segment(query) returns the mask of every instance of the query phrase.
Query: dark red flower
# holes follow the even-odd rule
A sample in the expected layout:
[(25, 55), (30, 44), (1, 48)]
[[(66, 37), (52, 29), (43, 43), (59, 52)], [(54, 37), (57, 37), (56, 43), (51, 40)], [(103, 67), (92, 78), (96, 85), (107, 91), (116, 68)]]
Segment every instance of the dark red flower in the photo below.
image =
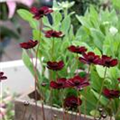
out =
[(117, 65), (118, 64), (118, 60), (116, 59), (112, 59), (112, 58), (105, 55), (102, 55), (102, 56), (101, 60), (100, 65), (102, 65), (106, 67), (113, 67)]
[(37, 39), (36, 41), (30, 40), (27, 42), (20, 43), (21, 48), (28, 49), (30, 49), (34, 47), (35, 47), (38, 43)]
[(58, 62), (50, 62), (52, 61), (47, 62), (47, 68), (53, 70), (61, 70), (64, 66), (64, 62), (62, 60)]
[(60, 31), (49, 30), (45, 32), (45, 36), (48, 38), (54, 37), (59, 38), (63, 37), (63, 33)]
[(68, 50), (72, 52), (82, 54), (86, 52), (87, 50), (84, 46), (78, 47), (77, 45), (77, 47), (73, 45), (69, 47), (68, 46)]
[(50, 83), (50, 87), (54, 89), (62, 89), (66, 87), (66, 78), (61, 78), (57, 79), (57, 81), (51, 81)]
[(105, 88), (103, 91), (104, 96), (110, 99), (113, 98), (118, 98), (120, 95), (120, 91), (116, 90), (112, 90)]
[(43, 7), (42, 7), (39, 9), (35, 8), (37, 7), (32, 7), (30, 11), (35, 15), (32, 17), (38, 20), (44, 16), (45, 16), (53, 12), (54, 11), (50, 8), (45, 6)]
[(89, 81), (85, 78), (81, 78), (80, 76), (76, 76), (66, 81), (66, 86), (69, 87), (74, 87), (80, 90), (81, 89), (84, 87), (88, 86), (89, 85), (90, 85)]
[(76, 108), (82, 104), (82, 100), (79, 98), (75, 96), (71, 96), (67, 97), (64, 101), (64, 107), (70, 109)]
[(7, 78), (8, 77), (4, 76), (4, 72), (0, 72), (0, 83), (2, 80), (6, 80)]
[(119, 83), (120, 82), (120, 78), (118, 78)]
[(84, 63), (91, 64), (99, 64), (100, 62), (100, 58), (97, 54), (96, 56), (93, 52), (88, 52), (87, 54), (85, 53), (84, 52), (83, 57), (80, 57), (79, 60)]

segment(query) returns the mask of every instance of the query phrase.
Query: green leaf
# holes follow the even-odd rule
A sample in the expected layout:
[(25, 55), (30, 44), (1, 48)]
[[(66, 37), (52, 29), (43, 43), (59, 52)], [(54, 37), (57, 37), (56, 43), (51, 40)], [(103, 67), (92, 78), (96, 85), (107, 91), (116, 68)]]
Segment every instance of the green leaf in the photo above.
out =
[(101, 53), (99, 49), (97, 48), (95, 48), (94, 51), (94, 53), (100, 56), (101, 56)]
[(100, 91), (102, 82), (103, 81), (99, 76), (96, 71), (92, 70), (91, 71), (90, 79), (92, 88), (98, 91)]
[(62, 9), (58, 4), (56, 0), (53, 0), (53, 9), (54, 11), (58, 11)]
[(48, 27), (52, 28), (52, 27), (49, 22), (48, 17), (44, 16), (42, 19), (43, 25)]
[(120, 0), (111, 0), (113, 4), (116, 8), (120, 9)]
[(39, 27), (39, 22), (33, 18), (32, 12), (31, 14), (29, 11), (28, 11), (24, 9), (19, 9), (17, 12), (21, 17), (23, 19), (26, 21), (28, 21), (30, 25), (33, 29), (38, 29)]
[(39, 29), (39, 25), (38, 21), (32, 19), (32, 20), (29, 21), (30, 26), (34, 29)]
[(75, 38), (73, 26), (71, 25), (69, 33), (70, 39), (74, 40)]
[(105, 69), (106, 68), (99, 65), (96, 65), (96, 69), (98, 74), (101, 78), (104, 78)]
[(84, 26), (88, 28), (92, 27), (91, 26), (88, 21), (88, 19), (87, 21), (85, 17), (76, 15), (76, 17), (80, 23)]
[(69, 29), (70, 29), (71, 23), (70, 16), (68, 16), (65, 18), (64, 19), (61, 24), (61, 29), (60, 30), (65, 34), (67, 34)]
[(53, 19), (53, 26), (59, 26), (61, 22), (62, 18), (62, 14), (58, 11), (56, 11), (51, 14)]
[(97, 29), (93, 28), (91, 28), (90, 31), (91, 31), (91, 35), (93, 38), (94, 44), (101, 50), (102, 50), (103, 42), (105, 38), (102, 32)]
[[(109, 78), (117, 79), (118, 78), (120, 74), (120, 70), (116, 67), (112, 67), (108, 69), (107, 70), (106, 77), (111, 77)], [(97, 65), (96, 64), (96, 68), (98, 75), (102, 78), (104, 78), (105, 67), (104, 67)]]
[[(30, 71), (34, 78), (35, 75), (35, 72), (33, 67), (34, 67), (32, 62), (31, 62), (30, 58), (25, 50), (23, 50), (22, 57), (23, 61), (26, 66)], [(39, 73), (37, 69), (36, 73), (39, 80), (40, 80), (40, 71)]]
[[(100, 94), (97, 93), (98, 93), (91, 89), (91, 91), (97, 99), (97, 100), (99, 100), (101, 104), (103, 104), (104, 106), (106, 106), (109, 100), (102, 95), (101, 95), (101, 97), (100, 97)], [(100, 98), (99, 98), (100, 97)]]
[(94, 117), (100, 117), (100, 115), (99, 111), (95, 110), (91, 110), (93, 111), (90, 111), (90, 115)]
[(98, 14), (99, 15), (94, 6), (92, 4), (90, 7), (90, 14), (92, 18), (94, 21), (95, 22), (99, 21), (98, 20), (98, 16), (99, 18)]
[(28, 11), (24, 9), (20, 9), (16, 12), (21, 16), (21, 18), (27, 21), (30, 21), (33, 17), (32, 13), (31, 13)]
[(111, 78), (113, 79), (113, 82), (115, 82), (114, 79), (115, 79), (119, 78), (120, 74), (120, 69), (117, 67), (112, 67), (114, 68), (109, 68), (108, 72), (109, 70), (109, 73), (108, 73)]
[[(88, 103), (92, 105), (94, 109), (95, 107), (97, 102), (96, 98), (93, 94), (90, 87), (87, 87), (85, 92), (85, 90), (81, 91), (81, 93)], [(83, 100), (83, 102), (84, 102), (84, 101)]]
[(38, 30), (33, 30), (33, 39), (35, 40), (39, 40), (40, 41), (41, 36), (41, 32)]

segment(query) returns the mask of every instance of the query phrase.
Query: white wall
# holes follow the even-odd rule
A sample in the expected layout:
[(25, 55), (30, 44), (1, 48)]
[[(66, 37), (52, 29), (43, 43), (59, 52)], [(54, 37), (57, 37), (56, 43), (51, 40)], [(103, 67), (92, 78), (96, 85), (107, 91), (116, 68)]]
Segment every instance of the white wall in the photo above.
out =
[(29, 71), (24, 65), (25, 64), (21, 61), (23, 60), (16, 60), (18, 61), (13, 61), (0, 63), (0, 70), (2, 70), (8, 78), (7, 80), (3, 81), (2, 82), (2, 91), (7, 88), (9, 88), (10, 92), (22, 93), (25, 92), (25, 91), (31, 89), (29, 88), (34, 86), (34, 79), (30, 72)]

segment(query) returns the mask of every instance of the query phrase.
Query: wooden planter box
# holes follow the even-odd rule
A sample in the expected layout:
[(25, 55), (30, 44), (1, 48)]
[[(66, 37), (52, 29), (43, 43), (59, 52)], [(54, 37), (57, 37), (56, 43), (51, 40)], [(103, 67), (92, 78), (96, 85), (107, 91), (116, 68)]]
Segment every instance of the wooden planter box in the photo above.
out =
[[(31, 92), (27, 92), (27, 93), (21, 96), (17, 99), (15, 101), (15, 120), (32, 120), (36, 120), (35, 115), (36, 115), (36, 111), (35, 113), (36, 109), (35, 102), (29, 98), (29, 96)], [(88, 116), (87, 115), (85, 119), (84, 116), (85, 115), (78, 116), (80, 115), (76, 115), (76, 113), (70, 113), (72, 112), (64, 114), (63, 114), (63, 110), (62, 109), (58, 109), (54, 107), (52, 107), (52, 110), (50, 106), (44, 105), (45, 119), (46, 120), (63, 120), (63, 115), (64, 115), (65, 120), (95, 120), (92, 117)], [(37, 110), (38, 112), (38, 120), (43, 120), (43, 117), (42, 106), (39, 102), (38, 104)], [(30, 105), (25, 105), (25, 102), (28, 102), (29, 104)], [(107, 119), (103, 119), (105, 120), (109, 120), (111, 118), (105, 118)], [(24, 115), (24, 119), (23, 118)], [(114, 120), (113, 118), (112, 120)]]

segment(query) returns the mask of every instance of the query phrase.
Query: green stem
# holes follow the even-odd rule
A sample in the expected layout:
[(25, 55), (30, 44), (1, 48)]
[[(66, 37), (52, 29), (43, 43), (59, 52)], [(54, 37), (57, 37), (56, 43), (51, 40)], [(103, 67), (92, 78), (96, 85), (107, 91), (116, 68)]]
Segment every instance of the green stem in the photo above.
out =
[(110, 111), (111, 109), (110, 113), (111, 111), (110, 116), (110, 120), (112, 120), (112, 115), (114, 112), (113, 113), (112, 103), (112, 99), (110, 99)]
[(120, 113), (120, 103), (117, 111), (115, 115), (115, 118), (117, 118)]
[(78, 59), (79, 57), (77, 53), (76, 61), (77, 71), (77, 75), (79, 73), (78, 66), (79, 62), (78, 64)]
[(68, 9), (65, 8), (64, 11), (64, 18), (66, 18), (68, 13)]
[(96, 105), (95, 113), (94, 118), (95, 120), (96, 112), (97, 111), (100, 101), (100, 100), (102, 93), (103, 89), (106, 76), (107, 71), (107, 67), (105, 68), (104, 77), (102, 83), (102, 84), (99, 94), (98, 101)]
[(52, 56), (52, 61), (54, 61), (54, 46), (55, 42), (54, 44), (54, 39), (53, 37), (52, 44), (52, 54), (51, 52)]
[(65, 115), (64, 102), (64, 90), (62, 91), (61, 89), (60, 92), (61, 98), (60, 96), (62, 105), (63, 113), (63, 120), (65, 120)]
[[(81, 118), (81, 111), (79, 105), (78, 107), (77, 110), (78, 108), (79, 118)], [(77, 90), (77, 95), (78, 101), (79, 103), (79, 90)], [(77, 111), (76, 113), (76, 119), (77, 117)]]
[[(85, 109), (87, 109), (86, 104), (86, 100), (85, 98), (84, 105), (84, 119), (86, 119), (87, 110)], [(90, 71), (91, 65), (89, 65), (87, 75), (87, 79), (90, 79), (88, 78)], [(85, 88), (85, 95), (87, 92), (87, 88)]]

